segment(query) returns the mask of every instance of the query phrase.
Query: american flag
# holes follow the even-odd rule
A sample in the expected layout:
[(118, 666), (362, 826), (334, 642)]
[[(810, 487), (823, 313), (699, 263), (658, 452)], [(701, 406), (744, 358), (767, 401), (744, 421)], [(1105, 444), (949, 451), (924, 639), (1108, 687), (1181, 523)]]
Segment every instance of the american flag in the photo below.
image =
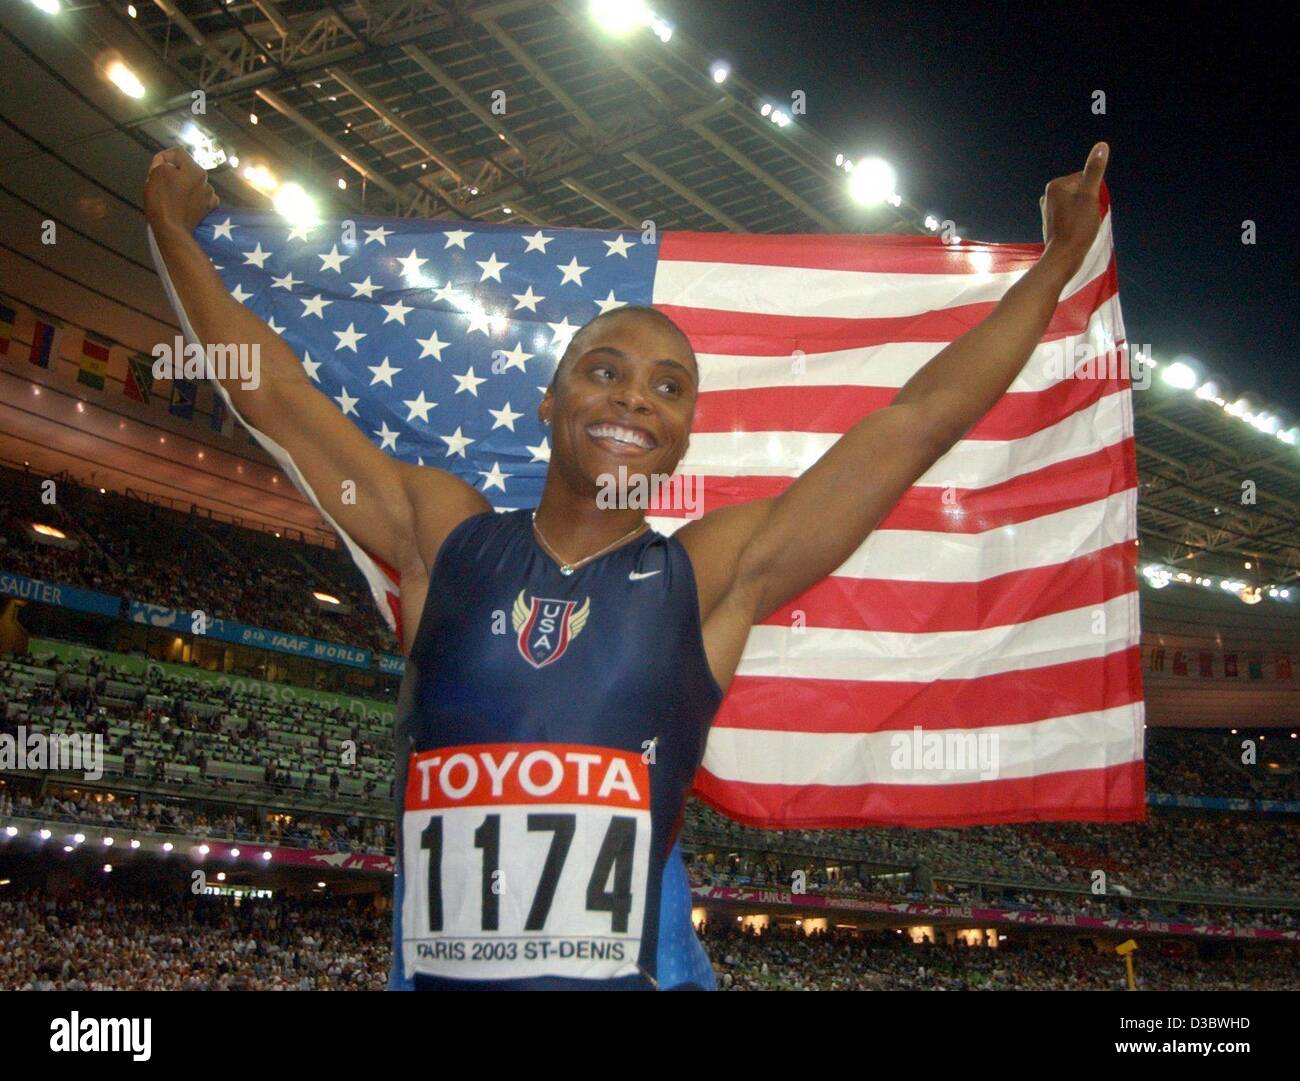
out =
[[(1103, 225), (1086, 262), (1065, 290), (1043, 341), (1005, 397), (906, 494), (862, 547), (830, 576), (754, 628), (711, 735), (695, 788), (700, 797), (733, 818), (763, 826), (960, 825), (1041, 819), (1132, 820), (1144, 814), (1143, 725), (1136, 566), (1136, 475), (1131, 394), (1114, 259), (1108, 191), (1102, 187)], [(658, 234), (398, 219), (360, 219), (295, 228), (269, 212), (220, 209), (195, 232), (232, 293), (287, 339), (313, 382), (386, 453), (456, 473), (501, 509), (537, 505), (551, 450), (535, 409), (568, 340), (589, 318), (620, 304), (654, 304), (685, 329), (698, 355), (701, 384), (690, 449), (679, 470), (702, 477), (703, 510), (778, 494), (857, 420), (888, 403), (902, 384), (946, 345), (982, 321), (1041, 253), (1041, 244), (948, 243), (927, 236)], [(344, 536), (391, 625), (399, 582)], [(1098, 358), (1075, 372), (1050, 362), (1083, 344)], [(686, 521), (667, 510), (649, 522), (666, 534)], [(282, 448), (258, 436), (300, 486), (305, 488)]]

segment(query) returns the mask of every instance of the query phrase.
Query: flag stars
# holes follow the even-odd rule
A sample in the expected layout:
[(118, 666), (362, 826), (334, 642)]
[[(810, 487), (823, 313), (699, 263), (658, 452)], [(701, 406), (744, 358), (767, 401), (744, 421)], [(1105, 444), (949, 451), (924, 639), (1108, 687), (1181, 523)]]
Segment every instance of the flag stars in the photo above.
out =
[(633, 247), (633, 244), (625, 239), (621, 233), (616, 240), (607, 240), (601, 241), (610, 249), (606, 254), (606, 258), (612, 255), (617, 255), (627, 259), (627, 251)]
[(392, 450), (396, 452), (396, 442), (399, 432), (389, 430), (386, 421), (381, 421), (381, 429), (371, 433), (380, 437), (381, 441), (380, 450)]
[(462, 230), (449, 231), (445, 235), (446, 241), (444, 250), (454, 247), (458, 247), (462, 250), (467, 250), (465, 247), (465, 241), (475, 233)]
[(422, 359), (428, 356), (433, 356), (438, 362), (442, 361), (441, 350), (451, 343), (440, 341), (435, 329), (428, 338), (422, 339), (416, 338), (417, 342), (423, 347), (418, 359)]
[(242, 253), (245, 265), (254, 265), (263, 270), (264, 261), (272, 254), (263, 250), (259, 241), (254, 250)]
[(405, 316), (414, 309), (406, 305), (399, 300), (396, 304), (382, 304), (381, 306), (387, 314), (383, 324), (393, 321), (405, 326)]
[(339, 253), (337, 244), (333, 244), (330, 253), (316, 255), (322, 262), (322, 271), (328, 269), (337, 273), (341, 273), (342, 262), (351, 257)]
[(359, 399), (354, 397), (350, 397), (345, 387), (341, 387), (341, 394), (333, 399), (338, 403), (343, 415), (358, 415), (356, 411), (355, 407)]
[(475, 376), (472, 365), (463, 375), (457, 375), (453, 373), (453, 377), (459, 384), (455, 393), (458, 394), (465, 391), (469, 391), (473, 396), (477, 397), (477, 387), (487, 379)]
[(540, 444), (535, 446), (531, 445), (525, 447), (531, 454), (530, 464), (539, 462), (550, 463), (551, 453), (548, 438), (544, 437)]
[(521, 371), (526, 371), (525, 362), (535, 355), (522, 351), (522, 344), (518, 340), (513, 350), (500, 350), (493, 354), (494, 359), (500, 359), (504, 361), (500, 370), (502, 375), (512, 367), (516, 367)]
[(297, 239), (309, 242), (312, 225), (303, 223), (298, 223), (293, 226), (286, 239), (290, 241)]
[(476, 261), (477, 264), (483, 271), (480, 282), (485, 281), (491, 278), (501, 284), (500, 272), (511, 264), (497, 261), (496, 252), (492, 252), (488, 261)]
[(286, 328), (275, 323), (273, 318), (268, 318), (267, 323), (272, 332), (278, 335), (281, 335), (285, 332)]
[(492, 316), (481, 308), (475, 307), (465, 312), (466, 317), (470, 320), (470, 324), (466, 331), (467, 335), (479, 331), (490, 338), (492, 326)]
[(365, 333), (356, 332), (354, 324), (350, 322), (346, 331), (332, 331), (339, 341), (335, 351), (346, 349), (357, 352), (356, 346), (360, 339), (366, 337)]
[(385, 383), (388, 387), (393, 388), (392, 377), (402, 370), (391, 366), (388, 357), (384, 357), (380, 366), (366, 366), (374, 374), (370, 385), (373, 386), (381, 382)]
[(485, 491), (489, 488), (494, 486), (499, 487), (503, 494), (506, 490), (504, 481), (513, 475), (500, 472), (499, 462), (494, 461), (490, 471), (485, 471), (479, 470), (478, 473), (486, 478), (483, 488)]
[(299, 298), (301, 302), (304, 306), (303, 317), (311, 316), (315, 316), (323, 319), (323, 308), (333, 303), (333, 301), (325, 300), (322, 294), (318, 294), (315, 298), (305, 299)]
[(437, 403), (427, 401), (422, 389), (415, 400), (404, 400), (402, 404), (408, 408), (407, 422), (415, 421), (416, 417), (427, 423), (429, 410), (436, 407)]
[(488, 412), (494, 417), (493, 431), (499, 427), (504, 427), (513, 432), (514, 428), (514, 421), (524, 414), (512, 410), (510, 403), (507, 401), (503, 409), (497, 410), (489, 408)]
[(594, 301), (602, 314), (619, 307), (626, 306), (625, 302), (617, 300), (614, 295), (612, 288), (605, 299), (598, 299)]
[(372, 278), (368, 275), (363, 281), (349, 283), (354, 292), (352, 296), (357, 297), (363, 296), (367, 299), (372, 299), (374, 293), (380, 289), (380, 286), (372, 282)]
[(304, 356), (302, 362), (303, 367), (310, 379), (315, 382), (319, 383), (318, 371), (321, 364), (312, 360), (309, 352), (304, 352)]
[(233, 241), (233, 229), (236, 228), (231, 217), (227, 217), (224, 223), (219, 224), (214, 227), (214, 239), (223, 238)]
[(526, 236), (522, 238), (527, 242), (525, 253), (532, 251), (539, 251), (546, 254), (546, 244), (555, 239), (553, 236), (544, 236), (541, 230), (540, 230), (532, 236)]
[(372, 242), (378, 243), (381, 247), (386, 247), (386, 240), (388, 236), (393, 234), (394, 231), (381, 226), (374, 229), (365, 229), (366, 237), (364, 243), (368, 244)]
[(571, 260), (569, 264), (565, 265), (556, 264), (556, 266), (563, 274), (561, 285), (568, 283), (575, 283), (582, 286), (582, 274), (591, 268), (579, 265), (575, 256)]
[(569, 324), (566, 316), (558, 323), (547, 323), (553, 333), (552, 345), (556, 350), (561, 351), (566, 348), (572, 338), (580, 328)]
[(421, 274), (421, 267), (429, 260), (417, 256), (413, 247), (410, 253), (407, 257), (398, 258), (397, 262), (402, 266), (401, 276), (409, 281), (419, 278)]
[(295, 285), (302, 284), (300, 280), (294, 278), (291, 272), (281, 277), (272, 277), (272, 286), (292, 291)]
[(242, 286), (237, 283), (234, 289), (230, 291), (231, 295), (240, 303), (244, 303), (247, 299), (251, 298), (253, 294), (243, 291)]
[(516, 302), (515, 309), (527, 308), (531, 311), (536, 312), (536, 307), (537, 303), (545, 299), (545, 296), (541, 296), (534, 294), (530, 283), (524, 294), (511, 294)]
[(446, 458), (456, 454), (465, 459), (465, 447), (476, 441), (462, 435), (461, 429), (459, 425), (452, 435), (443, 435), (438, 437), (449, 443)]

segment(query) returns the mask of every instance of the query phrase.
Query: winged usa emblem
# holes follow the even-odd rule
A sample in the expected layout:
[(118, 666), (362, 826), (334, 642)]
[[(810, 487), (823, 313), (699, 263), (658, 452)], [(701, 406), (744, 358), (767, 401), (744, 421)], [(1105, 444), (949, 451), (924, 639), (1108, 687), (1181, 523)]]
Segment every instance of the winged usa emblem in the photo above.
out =
[(564, 654), (572, 640), (583, 630), (590, 611), (590, 597), (585, 598), (580, 608), (576, 601), (536, 597), (528, 599), (522, 589), (514, 602), (512, 613), (512, 624), (517, 633), (517, 643), (519, 654), (535, 668), (539, 669), (556, 661)]

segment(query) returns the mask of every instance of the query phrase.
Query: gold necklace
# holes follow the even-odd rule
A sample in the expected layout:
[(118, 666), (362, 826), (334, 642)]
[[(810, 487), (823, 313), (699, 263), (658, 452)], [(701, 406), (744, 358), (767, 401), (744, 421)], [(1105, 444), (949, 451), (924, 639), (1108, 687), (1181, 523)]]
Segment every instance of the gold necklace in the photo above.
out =
[(631, 531), (600, 550), (574, 563), (569, 563), (565, 561), (554, 551), (546, 540), (536, 522), (536, 511), (532, 511), (532, 518), (533, 529), (546, 552), (560, 565), (559, 569), (561, 574), (568, 576), (573, 574), (575, 570), (608, 551), (648, 526), (644, 521)]

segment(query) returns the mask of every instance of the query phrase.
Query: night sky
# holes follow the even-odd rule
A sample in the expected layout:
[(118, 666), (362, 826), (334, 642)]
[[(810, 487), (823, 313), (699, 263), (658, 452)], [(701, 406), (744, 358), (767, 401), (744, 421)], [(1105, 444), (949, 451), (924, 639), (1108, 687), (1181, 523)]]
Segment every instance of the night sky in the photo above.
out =
[[(1139, 2), (1116, 7), (1052, 4), (1027, 13), (1016, 6), (977, 5), (869, 3), (661, 0), (651, 6), (774, 98), (807, 91), (807, 123), (851, 157), (879, 155), (894, 164), (905, 199), (957, 222), (963, 236), (995, 242), (1042, 241), (1038, 200), (1048, 179), (1082, 169), (1089, 147), (1102, 138), (1112, 146), (1106, 179), (1112, 193), (1122, 309), (1130, 341), (1150, 344), (1158, 361), (1189, 353), (1238, 392), (1250, 391), (1300, 420), (1300, 358), (1295, 339), (1300, 278), (1295, 192), (1297, 181), (1296, 72), (1300, 17), (1269, 6), (1190, 14), (1180, 5), (1147, 15)], [(1107, 116), (1092, 115), (1090, 97), (1098, 88), (1106, 93)], [(1256, 221), (1257, 245), (1241, 244), (1244, 219)]]

